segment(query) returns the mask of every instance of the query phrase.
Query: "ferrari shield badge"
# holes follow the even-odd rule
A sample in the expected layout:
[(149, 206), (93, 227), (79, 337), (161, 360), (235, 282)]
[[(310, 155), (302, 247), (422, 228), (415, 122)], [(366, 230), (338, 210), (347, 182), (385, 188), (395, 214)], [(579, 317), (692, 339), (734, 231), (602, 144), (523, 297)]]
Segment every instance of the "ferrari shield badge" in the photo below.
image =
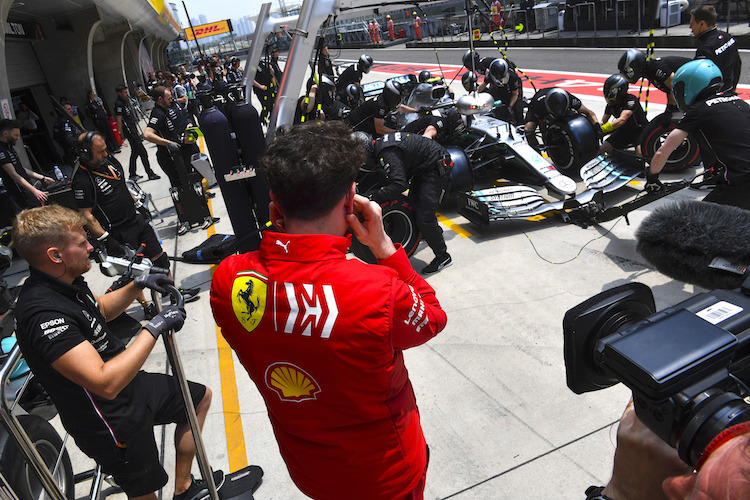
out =
[(267, 297), (267, 277), (254, 271), (239, 272), (234, 281), (232, 289), (232, 306), (236, 317), (248, 332), (252, 332), (260, 323), (265, 313)]

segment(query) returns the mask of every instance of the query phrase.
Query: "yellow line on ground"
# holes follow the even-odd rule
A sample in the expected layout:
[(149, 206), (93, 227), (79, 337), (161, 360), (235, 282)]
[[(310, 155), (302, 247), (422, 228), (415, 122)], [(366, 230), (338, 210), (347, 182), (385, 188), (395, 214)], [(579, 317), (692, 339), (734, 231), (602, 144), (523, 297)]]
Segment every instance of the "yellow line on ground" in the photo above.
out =
[[(219, 361), (222, 398), (229, 467), (229, 471), (238, 471), (248, 465), (243, 429), (236, 382), (232, 351), (222, 334), (217, 324), (216, 329), (217, 349)], [(215, 234), (215, 226), (211, 225), (207, 230), (207, 236), (210, 237)], [(205, 143), (202, 136), (199, 140), (199, 149), (205, 153)], [(209, 211), (213, 216), (211, 201), (207, 200)], [(210, 270), (212, 277), (216, 267), (212, 264)], [(206, 187), (204, 179), (204, 187)]]
[(464, 238), (468, 238), (474, 235), (457, 224), (448, 219), (440, 213), (436, 213), (439, 222), (443, 223), (445, 225), (450, 229), (459, 235)]

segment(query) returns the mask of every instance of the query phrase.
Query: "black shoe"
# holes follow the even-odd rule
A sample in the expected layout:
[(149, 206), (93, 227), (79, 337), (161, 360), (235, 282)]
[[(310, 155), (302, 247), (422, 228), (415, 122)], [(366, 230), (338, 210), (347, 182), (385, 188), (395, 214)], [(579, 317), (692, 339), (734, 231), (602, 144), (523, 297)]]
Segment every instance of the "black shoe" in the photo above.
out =
[(114, 154), (120, 153), (121, 151), (121, 149), (119, 148), (117, 148), (111, 151)]
[(148, 180), (158, 180), (162, 177), (154, 173), (149, 173), (148, 176)]
[(143, 178), (144, 177), (137, 174), (131, 174), (129, 178), (130, 180), (137, 181)]
[(422, 275), (427, 275), (434, 274), (451, 265), (452, 264), (452, 260), (449, 254), (443, 254), (445, 255), (436, 256), (431, 262), (431, 263), (424, 267), (422, 271)]
[(206, 199), (211, 199), (215, 198), (216, 194), (216, 193), (206, 191), (205, 194)]
[(179, 235), (183, 235), (187, 233), (191, 228), (191, 226), (189, 222), (183, 222), (178, 226), (177, 230), (177, 234)]
[(158, 313), (156, 305), (153, 303), (147, 303), (142, 305), (144, 311), (144, 315), (146, 320), (150, 320), (154, 318)]
[[(173, 500), (202, 500), (209, 497), (208, 489), (204, 480), (196, 480), (193, 476), (192, 482), (188, 489), (184, 492), (178, 495), (173, 495)], [(217, 491), (224, 484), (225, 476), (222, 470), (213, 471), (213, 478)]]
[(198, 287), (191, 288), (177, 288), (183, 297), (184, 303), (189, 303), (197, 300), (201, 297), (199, 296), (200, 288)]

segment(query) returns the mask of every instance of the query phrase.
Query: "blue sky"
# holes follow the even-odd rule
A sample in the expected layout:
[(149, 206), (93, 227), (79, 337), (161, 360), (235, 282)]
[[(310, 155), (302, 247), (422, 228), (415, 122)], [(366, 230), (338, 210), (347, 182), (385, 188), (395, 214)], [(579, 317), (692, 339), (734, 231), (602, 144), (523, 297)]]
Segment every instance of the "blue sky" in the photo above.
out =
[[(184, 0), (191, 17), (198, 19), (199, 14), (204, 14), (209, 22), (217, 21), (225, 19), (235, 19), (250, 15), (256, 15), (262, 4), (269, 0)], [(182, 25), (187, 26), (187, 20), (181, 0), (168, 0), (176, 3)], [(273, 8), (278, 8), (278, 0), (272, 0)], [(290, 2), (287, 0), (287, 3), (298, 3), (296, 2)]]

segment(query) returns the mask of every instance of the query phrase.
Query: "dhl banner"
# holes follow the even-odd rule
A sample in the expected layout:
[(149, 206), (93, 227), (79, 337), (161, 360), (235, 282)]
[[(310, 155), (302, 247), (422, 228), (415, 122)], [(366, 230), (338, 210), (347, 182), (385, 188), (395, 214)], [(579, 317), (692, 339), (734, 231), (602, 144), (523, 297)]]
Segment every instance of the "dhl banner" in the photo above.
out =
[(226, 33), (233, 31), (230, 20), (217, 21), (217, 22), (194, 26), (193, 29), (187, 28), (185, 30), (186, 39), (190, 41), (191, 40), (198, 39), (210, 36)]

